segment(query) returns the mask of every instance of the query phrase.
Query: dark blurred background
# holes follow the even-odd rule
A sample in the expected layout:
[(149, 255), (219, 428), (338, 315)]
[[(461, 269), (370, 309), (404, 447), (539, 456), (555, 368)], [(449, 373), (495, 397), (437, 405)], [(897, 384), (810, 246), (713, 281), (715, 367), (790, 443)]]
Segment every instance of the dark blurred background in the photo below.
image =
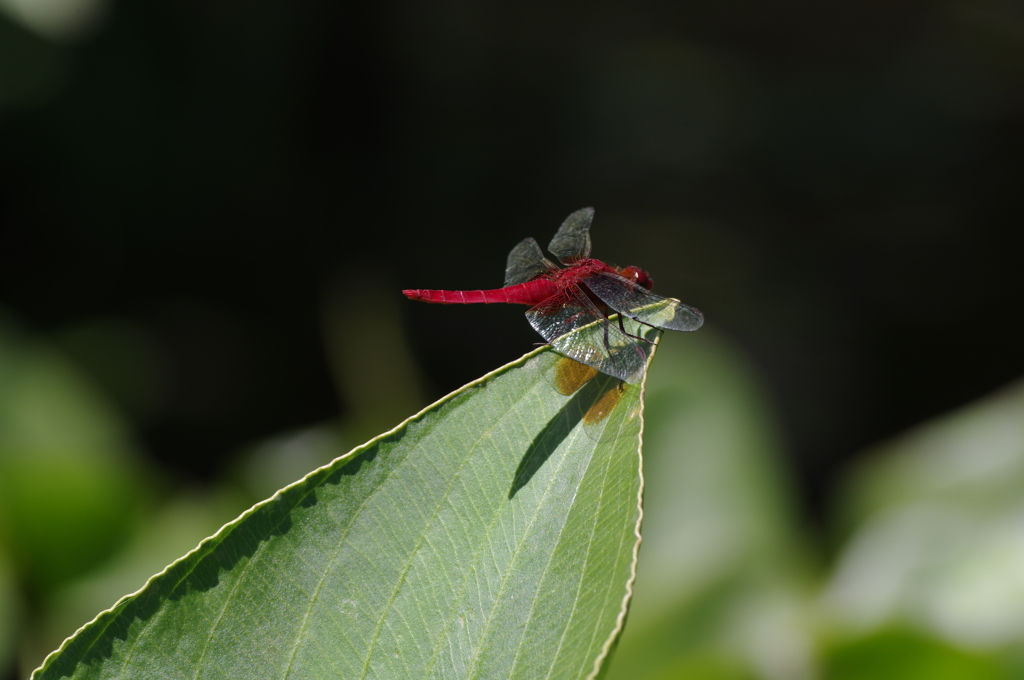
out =
[[(401, 299), (402, 288), (483, 288), (500, 286), (507, 250), (527, 235), (545, 244), (569, 212), (593, 204), (595, 257), (649, 269), (660, 291), (703, 309), (711, 327), (749, 353), (775, 400), (804, 511), (812, 524), (823, 519), (837, 475), (862, 447), (991, 391), (1024, 374), (1021, 265), (1024, 138), (1024, 5), (1005, 1), (601, 3), (391, 0), (378, 2), (1, 0), (0, 10), (0, 303), (21, 326), (48, 339), (90, 373), (127, 413), (157, 473), (185, 485), (217, 480), (240, 446), (361, 409), (362, 388), (397, 406), (381, 427), (529, 350), (537, 340), (517, 308), (428, 306)], [(362, 358), (402, 350), (403, 336), (423, 380)]]
[(651, 270), (660, 291), (695, 305), (750, 352), (775, 392), (809, 510), (818, 512), (836, 468), (863, 445), (992, 390), (1024, 372), (1020, 263), (1024, 122), (1024, 9), (1012, 2), (671, 3), (289, 2), (67, 1), (67, 15), (32, 15), (26, 3), (7, 0), (9, 16), (0, 18), (0, 300), (31, 328), (62, 334), (71, 350), (135, 412), (147, 450), (177, 476), (203, 479), (215, 474), (231, 447), (349, 409), (332, 388), (322, 342), (325, 308), (360, 342), (375, 343), (374, 328), (339, 301), (396, 299), (431, 400), (526, 351), (535, 340), (518, 308), (439, 308), (397, 300), (403, 287), (479, 288), (500, 285), (506, 252), (525, 235), (545, 243), (570, 210), (595, 205), (595, 256)]

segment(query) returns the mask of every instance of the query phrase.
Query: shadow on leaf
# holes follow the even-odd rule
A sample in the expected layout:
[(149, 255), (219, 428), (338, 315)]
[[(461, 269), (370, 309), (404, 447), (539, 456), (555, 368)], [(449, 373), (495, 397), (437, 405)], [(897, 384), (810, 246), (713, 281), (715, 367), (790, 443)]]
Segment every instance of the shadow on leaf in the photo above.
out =
[(618, 390), (619, 379), (599, 373), (596, 378), (587, 381), (551, 420), (535, 438), (525, 453), (516, 471), (508, 496), (510, 500), (524, 487), (569, 434), (608, 393)]

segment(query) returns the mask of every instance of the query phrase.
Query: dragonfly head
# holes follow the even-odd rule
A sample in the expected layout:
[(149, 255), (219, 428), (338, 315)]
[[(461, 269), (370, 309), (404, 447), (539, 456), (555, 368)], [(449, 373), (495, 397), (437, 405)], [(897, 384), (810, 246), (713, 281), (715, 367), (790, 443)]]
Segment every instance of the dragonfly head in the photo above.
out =
[(638, 267), (633, 266), (629, 266), (621, 269), (620, 274), (625, 278), (648, 290), (653, 289), (653, 280), (648, 273)]

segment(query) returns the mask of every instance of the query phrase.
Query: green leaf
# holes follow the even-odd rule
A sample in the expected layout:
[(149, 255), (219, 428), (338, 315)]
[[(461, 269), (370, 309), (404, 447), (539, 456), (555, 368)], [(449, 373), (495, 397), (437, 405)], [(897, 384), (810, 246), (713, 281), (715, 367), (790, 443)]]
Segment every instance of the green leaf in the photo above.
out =
[(621, 383), (542, 348), (446, 397), (399, 426), (255, 506), (75, 634), (34, 673), (32, 678), (581, 678), (596, 675), (625, 619), (639, 544), (641, 386)]

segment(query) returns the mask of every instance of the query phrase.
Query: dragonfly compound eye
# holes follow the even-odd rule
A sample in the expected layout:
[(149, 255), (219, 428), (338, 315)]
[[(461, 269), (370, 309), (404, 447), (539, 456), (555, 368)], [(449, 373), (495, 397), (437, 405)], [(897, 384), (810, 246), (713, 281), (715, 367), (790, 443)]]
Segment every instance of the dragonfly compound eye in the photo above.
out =
[(638, 267), (632, 266), (628, 266), (622, 270), (621, 275), (631, 281), (639, 285), (648, 290), (653, 289), (653, 279), (643, 270)]

